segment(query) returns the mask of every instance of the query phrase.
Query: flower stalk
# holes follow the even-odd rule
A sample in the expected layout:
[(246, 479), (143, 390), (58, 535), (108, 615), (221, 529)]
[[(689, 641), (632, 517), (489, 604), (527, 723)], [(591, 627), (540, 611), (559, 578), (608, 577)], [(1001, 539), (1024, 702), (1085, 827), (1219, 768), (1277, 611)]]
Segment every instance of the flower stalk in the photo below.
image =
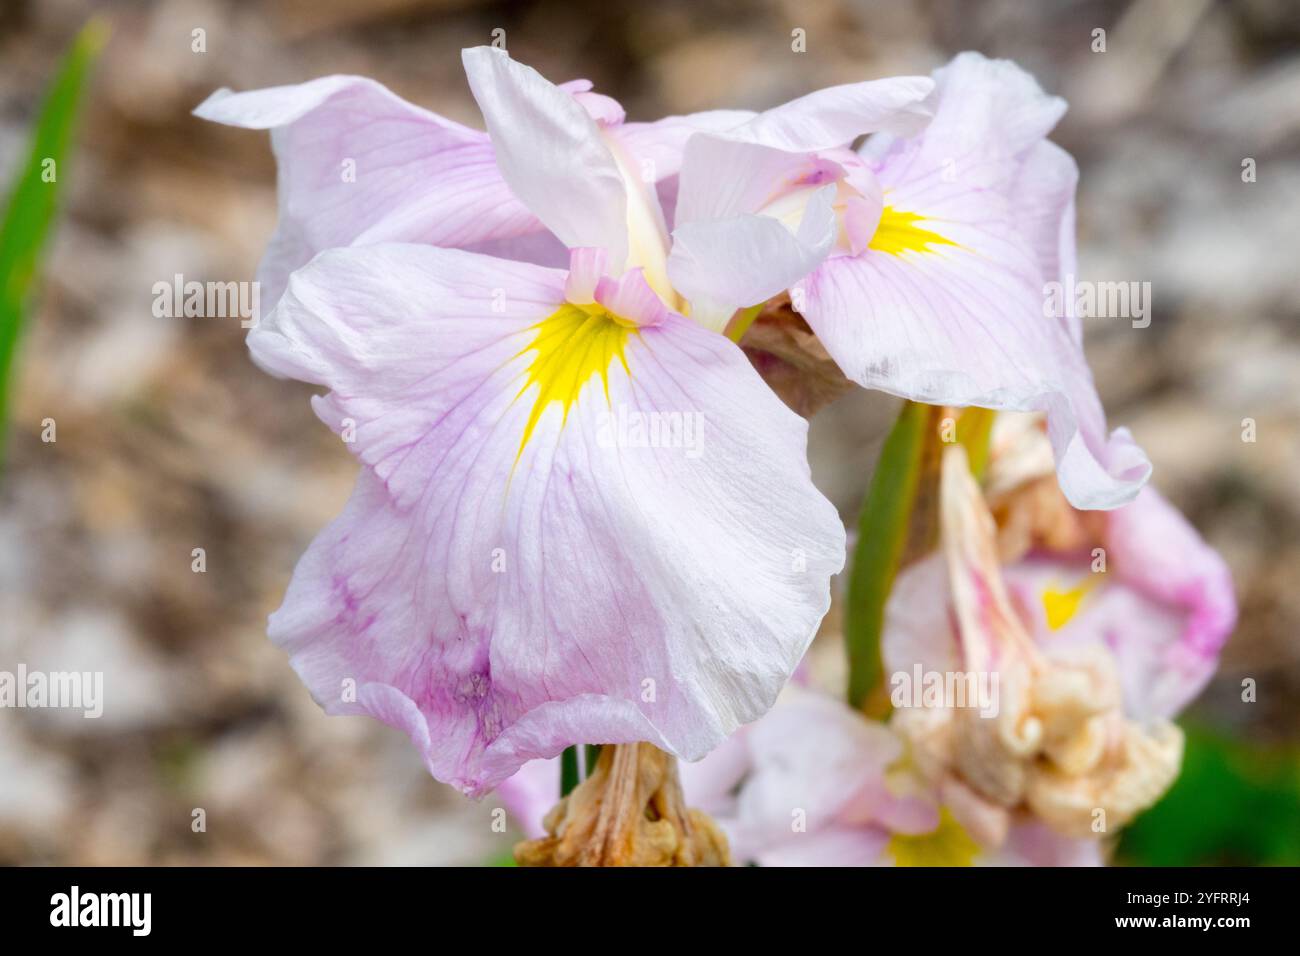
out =
[(520, 843), (514, 851), (519, 866), (549, 867), (584, 866), (726, 866), (730, 863), (727, 839), (707, 815), (685, 805), (676, 758), (647, 743), (602, 746), (593, 772), (549, 811), (544, 821), (547, 836)]

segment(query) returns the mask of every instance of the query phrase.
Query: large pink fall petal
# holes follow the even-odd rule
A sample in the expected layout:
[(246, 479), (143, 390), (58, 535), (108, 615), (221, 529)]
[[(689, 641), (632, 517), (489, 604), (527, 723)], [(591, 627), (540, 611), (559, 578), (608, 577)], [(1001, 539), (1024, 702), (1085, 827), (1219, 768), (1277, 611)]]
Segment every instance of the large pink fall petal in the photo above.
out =
[(488, 134), (456, 123), (406, 102), (375, 81), (355, 76), (329, 76), (305, 83), (240, 93), (217, 91), (193, 112), (203, 119), (251, 129), (270, 129), (279, 170), (279, 224), (257, 273), (262, 286), (261, 306), (268, 313), (280, 296), (290, 273), (326, 248), (396, 240), (460, 247), (542, 232), (542, 224), (516, 199), (499, 173)]
[(886, 137), (863, 150), (883, 186), (885, 214), (865, 253), (832, 258), (795, 290), (794, 302), (847, 376), (860, 384), (921, 402), (1046, 412), (1061, 485), (1072, 504), (1083, 509), (1111, 509), (1130, 501), (1150, 475), (1150, 462), (1123, 428), (1107, 435), (1105, 416), (1073, 325), (1045, 312), (1047, 269), (1069, 267), (1074, 247), (1064, 234), (1072, 220), (1072, 171), (1057, 152), (1040, 149), (1065, 104), (1042, 93), (1031, 78), (1012, 64), (964, 53), (939, 72), (935, 118), (922, 135), (908, 141)]
[(857, 257), (834, 257), (796, 288), (795, 302), (841, 369), (858, 384), (929, 404), (973, 405), (1004, 410), (1046, 412), (1062, 488), (1072, 504), (1082, 509), (1115, 508), (1131, 500), (1150, 475), (1150, 462), (1123, 428), (1106, 437), (1104, 416), (1089, 370), (1064, 325), (1034, 309), (1036, 271), (1027, 249), (1011, 235), (985, 227), (959, 227), (950, 224), (940, 228), (963, 248), (936, 252), (894, 254), (871, 250)]
[[(806, 423), (783, 407), (732, 343), (663, 308), (633, 273), (617, 283), (597, 282), (596, 298), (634, 311), (622, 354), (582, 383), (574, 401), (536, 403), (542, 390), (530, 377), (542, 324), (564, 301), (565, 273), (427, 246), (387, 245), (327, 251), (295, 274), (272, 322), (250, 334), (250, 347), (261, 365), (329, 388), (317, 409), (365, 465), (349, 508), (309, 547), (270, 626), (318, 701), (332, 713), (368, 713), (407, 731), (435, 776), (474, 794), (491, 788), (531, 759), (553, 757), (571, 743), (647, 740), (688, 760), (701, 757), (737, 727), (765, 712), (798, 663), (829, 603), (828, 578), (843, 565), (843, 528), (833, 508), (811, 484), (806, 459)], [(653, 415), (688, 419), (700, 428), (691, 444), (638, 440), (618, 422), (650, 422)]]
[[(1012, 213), (1020, 231), (1037, 259), (1040, 271), (1045, 281), (1067, 282), (1069, 277), (1077, 278), (1075, 195), (1078, 178), (1078, 167), (1071, 155), (1053, 142), (1043, 140), (1027, 151), (1023, 158), (1020, 178), (1012, 194)], [(1071, 302), (1062, 317), (1075, 344), (1081, 348), (1083, 339), (1081, 320)]]
[[(1138, 719), (1173, 718), (1202, 690), (1216, 668), (1221, 648), (1235, 625), (1237, 609), (1230, 572), (1220, 556), (1202, 540), (1186, 519), (1152, 488), (1145, 488), (1134, 502), (1107, 515), (1106, 574), (1092, 572), (1090, 558), (1036, 556), (1008, 569), (1008, 579), (1046, 647), (1063, 653), (1089, 644), (1105, 647), (1114, 655), (1123, 687), (1125, 713)], [(1042, 595), (1049, 591), (1067, 591), (1082, 584), (1085, 590), (1077, 612), (1054, 632), (1046, 619)]]
[(1199, 682), (1193, 681), (1180, 692), (1170, 695), (1178, 709), (1200, 690), (1204, 679), (1213, 671), (1220, 649), (1236, 625), (1237, 607), (1231, 572), (1221, 556), (1205, 542), (1184, 516), (1154, 489), (1146, 489), (1131, 506), (1110, 515), (1107, 529), (1111, 557), (1120, 579), (1156, 599), (1178, 608), (1186, 616), (1180, 639), (1181, 655), (1191, 671), (1201, 671)]
[(544, 79), (538, 72), (490, 46), (462, 50), (462, 58), (472, 92), (483, 113), (503, 178), (528, 207), (568, 248), (593, 247), (609, 250), (611, 262), (620, 270), (628, 247), (627, 195), (623, 175), (596, 121), (572, 94)]

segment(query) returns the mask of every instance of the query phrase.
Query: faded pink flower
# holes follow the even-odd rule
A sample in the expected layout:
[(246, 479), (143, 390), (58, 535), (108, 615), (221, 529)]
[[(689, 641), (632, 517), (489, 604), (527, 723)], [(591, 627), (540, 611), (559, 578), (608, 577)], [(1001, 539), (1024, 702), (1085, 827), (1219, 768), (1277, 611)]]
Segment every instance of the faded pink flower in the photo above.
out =
[[(1005, 507), (1032, 507), (1049, 519), (1045, 531), (1064, 551), (1024, 545), (1004, 566), (993, 518), (965, 463), (964, 451), (956, 445), (945, 452), (942, 492), (942, 552), (900, 574), (890, 600), (883, 650), (887, 674), (994, 675), (997, 679), (995, 713), (953, 700), (897, 708), (891, 724), (909, 741), (912, 764), (938, 790), (961, 824), (984, 845), (999, 846), (1016, 819), (1028, 812), (1060, 835), (1083, 838), (1113, 833), (1158, 799), (1177, 776), (1182, 756), (1182, 734), (1170, 721), (1207, 681), (1237, 616), (1231, 581), (1223, 561), (1152, 488), (1131, 504), (1065, 530), (1080, 512), (1043, 510), (1033, 496)], [(1032, 449), (1048, 442), (1038, 422), (1010, 422), (1028, 438), (1015, 443), (1017, 461), (993, 459), (989, 482), (996, 488), (1010, 471), (1018, 478), (1000, 494), (1031, 493), (1035, 477), (1023, 458), (1040, 461), (1046, 456)]]

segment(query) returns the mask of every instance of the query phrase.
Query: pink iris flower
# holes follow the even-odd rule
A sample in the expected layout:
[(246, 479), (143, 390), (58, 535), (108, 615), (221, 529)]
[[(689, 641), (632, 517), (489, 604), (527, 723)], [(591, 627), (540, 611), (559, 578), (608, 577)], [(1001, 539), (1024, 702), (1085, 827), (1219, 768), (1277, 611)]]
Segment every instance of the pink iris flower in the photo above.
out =
[[(687, 289), (719, 274), (744, 276), (775, 255), (808, 265), (808, 274), (790, 290), (792, 302), (847, 377), (861, 385), (929, 404), (1046, 412), (1061, 485), (1072, 504), (1083, 509), (1112, 509), (1132, 500), (1149, 476), (1151, 464), (1124, 428), (1107, 435), (1105, 415), (1083, 355), (1080, 320), (1072, 314), (1052, 315), (1048, 284), (1076, 274), (1074, 203), (1077, 169), (1071, 156), (1045, 138), (1066, 110), (1063, 100), (1045, 94), (1031, 76), (1011, 63), (964, 52), (934, 74), (933, 119), (918, 136), (879, 132), (856, 151), (829, 125), (821, 138), (788, 129), (769, 113), (728, 130), (701, 131), (685, 144), (670, 276)], [(767, 229), (747, 231), (748, 245), (732, 239), (746, 218), (767, 218)], [(729, 304), (725, 299), (712, 311), (721, 315)]]
[[(809, 480), (805, 422), (784, 407), (729, 339), (687, 315), (696, 300), (734, 310), (774, 294), (805, 271), (804, 260), (775, 258), (739, 286), (730, 273), (677, 288), (666, 274), (672, 243), (658, 199), (685, 137), (701, 127), (736, 124), (735, 114), (707, 114), (648, 124), (625, 124), (619, 106), (581, 83), (558, 87), (499, 51), (481, 47), (463, 54), (470, 84), (487, 122), (486, 136), (407, 105), (369, 81), (334, 76), (297, 87), (211, 97), (198, 115), (237, 125), (271, 129), (280, 167), (281, 222), (260, 271), (276, 310), (249, 333), (251, 355), (265, 370), (325, 387), (312, 403), (320, 418), (345, 439), (363, 466), (352, 499), (301, 559), (269, 630), (319, 703), (331, 714), (367, 714), (407, 732), (434, 776), (475, 795), (491, 788), (531, 759), (553, 757), (570, 743), (647, 741), (691, 761), (769, 709), (805, 651), (829, 605), (829, 580), (844, 564), (844, 530), (835, 510)], [(873, 130), (913, 133), (925, 122), (928, 79), (906, 78), (828, 89), (775, 112), (774, 129), (812, 145)], [(697, 423), (697, 441), (683, 445), (683, 422)], [(553, 257), (558, 240), (565, 269), (537, 263)]]

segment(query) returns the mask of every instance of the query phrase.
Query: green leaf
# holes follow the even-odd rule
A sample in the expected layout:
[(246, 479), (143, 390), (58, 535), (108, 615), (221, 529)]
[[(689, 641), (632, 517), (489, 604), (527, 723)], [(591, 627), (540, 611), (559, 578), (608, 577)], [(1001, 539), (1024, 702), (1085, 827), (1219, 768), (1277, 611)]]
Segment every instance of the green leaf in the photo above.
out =
[(848, 699), (853, 708), (863, 708), (880, 681), (883, 668), (880, 645), (886, 602), (912, 533), (912, 518), (921, 484), (927, 447), (933, 434), (932, 407), (908, 401), (885, 441), (860, 515), (845, 610), (845, 640), (849, 663)]
[(955, 439), (966, 447), (973, 474), (980, 478), (987, 462), (989, 442), (995, 411), (974, 407), (958, 410), (907, 401), (884, 444), (859, 520), (858, 533), (849, 582), (844, 627), (849, 666), (848, 700), (852, 706), (882, 716), (889, 702), (873, 699), (873, 693), (882, 683), (881, 642), (886, 606), (897, 572), (905, 565), (928, 553), (937, 544), (939, 479), (945, 418), (955, 418)]
[(0, 231), (0, 460), (3, 456), (3, 436), (8, 417), (8, 404), (15, 351), (34, 289), (40, 257), (56, 213), (60, 190), (65, 178), (65, 161), (85, 80), (107, 36), (107, 28), (100, 20), (91, 20), (74, 41), (46, 95), (35, 128), (27, 160), (14, 179)]
[(561, 759), (561, 796), (567, 796), (580, 783), (579, 760), (579, 749), (578, 744), (567, 748), (563, 751)]

